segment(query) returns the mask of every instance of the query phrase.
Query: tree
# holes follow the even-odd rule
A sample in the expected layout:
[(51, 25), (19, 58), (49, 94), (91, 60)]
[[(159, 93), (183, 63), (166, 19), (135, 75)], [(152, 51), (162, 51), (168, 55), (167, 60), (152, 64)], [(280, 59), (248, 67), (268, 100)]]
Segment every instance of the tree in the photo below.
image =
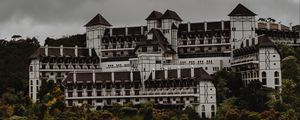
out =
[(236, 96), (238, 96), (240, 93), (240, 89), (242, 86), (242, 80), (241, 82), (240, 78), (237, 73), (233, 72), (223, 71), (218, 71), (213, 75), (215, 79), (214, 83), (216, 87), (217, 91), (217, 100), (221, 102), (225, 99), (229, 97)]
[(187, 114), (189, 120), (199, 120), (200, 118), (199, 114), (197, 113), (195, 109), (191, 107), (187, 107), (187, 108), (184, 109), (186, 110), (182, 111), (186, 114)]
[[(297, 63), (297, 58), (293, 56), (289, 56), (285, 58), (282, 61), (282, 77), (286, 79), (297, 80), (300, 78), (300, 68), (298, 64)], [(297, 82), (299, 81), (294, 81)]]
[(265, 107), (265, 103), (270, 100), (270, 95), (274, 94), (272, 89), (268, 88), (262, 86), (261, 82), (257, 81), (252, 81), (242, 90), (242, 94), (241, 99), (247, 102), (250, 110), (259, 112), (263, 111), (264, 107)]

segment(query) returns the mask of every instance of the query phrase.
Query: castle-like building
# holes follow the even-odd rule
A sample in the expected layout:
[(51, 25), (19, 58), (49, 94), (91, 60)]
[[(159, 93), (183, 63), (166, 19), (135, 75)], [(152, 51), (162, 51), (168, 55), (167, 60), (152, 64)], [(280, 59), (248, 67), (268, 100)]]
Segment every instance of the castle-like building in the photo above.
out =
[(300, 42), (299, 33), (294, 31), (289, 27), (278, 23), (262, 22), (257, 21), (256, 17), (257, 15), (244, 6), (240, 4), (228, 15), (230, 20), (226, 20), (211, 22), (183, 23), (179, 15), (175, 11), (167, 10), (163, 13), (154, 10), (146, 19), (147, 25), (128, 27), (120, 27), (114, 28), (103, 16), (99, 14), (86, 24), (86, 47), (66, 47), (62, 46), (58, 47), (45, 46), (40, 48), (30, 57), (29, 88), (29, 95), (34, 102), (39, 101), (39, 92), (42, 82), (52, 80), (64, 86), (65, 102), (67, 106), (79, 106), (85, 103), (97, 107), (101, 107), (110, 106), (114, 103), (124, 104), (130, 102), (137, 104), (148, 101), (160, 106), (165, 106), (181, 108), (188, 106), (194, 106), (200, 116), (210, 118), (215, 116), (217, 107), (216, 95), (216, 91), (211, 74), (221, 70), (231, 70), (235, 71), (241, 75), (241, 79), (245, 85), (254, 80), (261, 81), (263, 85), (277, 90), (281, 90), (281, 82), (280, 55), (275, 45), (277, 43), (284, 43), (293, 46), (298, 46)]

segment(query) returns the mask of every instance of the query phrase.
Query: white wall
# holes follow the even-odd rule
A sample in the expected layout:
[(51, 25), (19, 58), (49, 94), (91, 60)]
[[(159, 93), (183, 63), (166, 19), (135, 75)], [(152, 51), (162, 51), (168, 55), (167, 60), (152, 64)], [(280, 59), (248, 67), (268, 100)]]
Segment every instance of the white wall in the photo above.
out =
[(41, 82), (39, 78), (39, 62), (36, 58), (35, 60), (31, 60), (29, 68), (29, 94), (33, 102), (36, 102), (38, 98), (37, 94), (41, 85)]

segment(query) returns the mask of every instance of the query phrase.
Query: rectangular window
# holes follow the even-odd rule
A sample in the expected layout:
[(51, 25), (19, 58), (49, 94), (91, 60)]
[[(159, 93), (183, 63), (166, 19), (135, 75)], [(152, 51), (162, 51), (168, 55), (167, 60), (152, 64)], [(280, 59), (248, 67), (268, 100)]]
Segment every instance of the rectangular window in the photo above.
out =
[(33, 70), (33, 66), (30, 66), (30, 67), (29, 71), (32, 72)]
[(142, 52), (147, 52), (147, 47), (142, 47)]
[(267, 84), (266, 78), (263, 78), (262, 80), (262, 84), (265, 85)]
[(82, 97), (82, 92), (78, 92), (78, 97)]
[(279, 85), (279, 78), (275, 78), (275, 85)]

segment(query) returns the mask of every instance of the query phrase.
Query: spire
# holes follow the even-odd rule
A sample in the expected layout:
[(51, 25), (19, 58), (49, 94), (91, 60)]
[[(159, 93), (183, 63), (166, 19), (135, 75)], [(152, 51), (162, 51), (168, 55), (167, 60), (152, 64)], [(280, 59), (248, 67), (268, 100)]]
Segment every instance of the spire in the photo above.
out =
[(256, 14), (241, 4), (236, 5), (238, 6), (227, 16), (256, 16)]
[(174, 19), (178, 21), (182, 21), (182, 20), (176, 12), (169, 10), (167, 10), (161, 17), (161, 19)]
[(112, 26), (102, 15), (98, 14), (97, 14), (93, 19), (88, 22), (85, 26), (86, 27), (97, 25), (98, 25)]
[(147, 20), (157, 20), (161, 18), (162, 14), (162, 13), (157, 11), (153, 11), (146, 19)]

